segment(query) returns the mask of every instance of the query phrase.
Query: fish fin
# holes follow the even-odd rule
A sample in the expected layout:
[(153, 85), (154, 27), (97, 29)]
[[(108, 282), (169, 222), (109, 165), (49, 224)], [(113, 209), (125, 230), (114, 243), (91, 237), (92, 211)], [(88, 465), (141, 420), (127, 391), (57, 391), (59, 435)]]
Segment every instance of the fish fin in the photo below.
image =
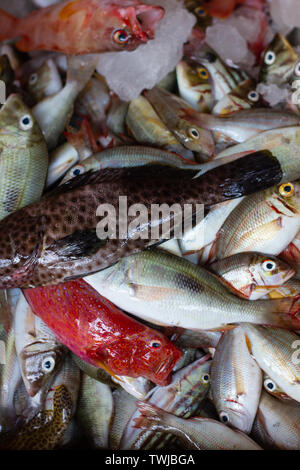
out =
[(81, 0), (73, 0), (65, 5), (61, 10), (59, 14), (59, 18), (58, 19), (62, 21), (67, 21), (69, 18), (82, 9), (82, 6), (80, 6)]
[(85, 257), (91, 255), (95, 253), (103, 246), (108, 242), (108, 239), (103, 240), (98, 237), (95, 228), (90, 230), (86, 230), (80, 231), (75, 232), (68, 236), (58, 240), (48, 247), (46, 251), (52, 251), (57, 256), (61, 259), (76, 259), (79, 257)]
[(78, 56), (74, 55), (68, 56), (67, 61), (67, 84), (73, 83), (75, 84), (77, 93), (83, 90), (93, 74), (99, 60), (96, 55), (88, 54), (90, 55)]
[(18, 24), (20, 21), (18, 18), (12, 15), (1, 9), (0, 10), (0, 41), (13, 38), (17, 36), (18, 35), (17, 28)]
[(134, 423), (135, 423), (133, 427), (136, 428), (148, 430), (154, 430), (160, 428), (164, 421), (164, 419), (168, 414), (167, 412), (148, 402), (136, 401), (137, 407), (141, 415), (137, 418), (134, 419)]

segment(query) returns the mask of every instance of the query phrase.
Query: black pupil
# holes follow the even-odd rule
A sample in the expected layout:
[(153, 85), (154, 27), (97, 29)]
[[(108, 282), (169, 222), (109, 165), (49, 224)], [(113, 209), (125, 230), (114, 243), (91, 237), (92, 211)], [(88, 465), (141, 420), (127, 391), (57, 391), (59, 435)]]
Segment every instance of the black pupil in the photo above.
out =
[(223, 417), (222, 415), (222, 421), (225, 423), (229, 422), (228, 421), (228, 417), (224, 415)]
[(22, 120), (23, 125), (27, 125), (30, 124), (30, 119), (27, 117)]
[(273, 54), (269, 54), (268, 56), (268, 60), (272, 60), (273, 58)]
[(152, 347), (155, 348), (159, 348), (160, 346), (160, 344), (155, 342), (153, 344), (152, 342)]
[(74, 170), (73, 174), (76, 176), (80, 174), (80, 169), (75, 169), (77, 170)]
[(208, 52), (205, 57), (208, 62), (213, 63), (217, 60), (217, 56), (215, 54)]
[(119, 40), (123, 42), (124, 41), (128, 38), (127, 37), (126, 33), (120, 33), (119, 36)]
[(274, 387), (274, 386), (270, 381), (267, 385), (268, 389), (272, 390)]
[(197, 131), (195, 130), (193, 130), (191, 131), (193, 136), (197, 137), (198, 135)]
[(205, 382), (206, 381), (208, 380), (208, 376), (206, 374), (204, 377)]
[(290, 192), (291, 191), (291, 187), (289, 186), (285, 186), (284, 188), (285, 192)]
[(44, 366), (46, 369), (50, 369), (51, 367), (51, 363), (52, 362), (49, 361), (45, 362)]
[(270, 263), (267, 264), (267, 269), (272, 269), (273, 265)]

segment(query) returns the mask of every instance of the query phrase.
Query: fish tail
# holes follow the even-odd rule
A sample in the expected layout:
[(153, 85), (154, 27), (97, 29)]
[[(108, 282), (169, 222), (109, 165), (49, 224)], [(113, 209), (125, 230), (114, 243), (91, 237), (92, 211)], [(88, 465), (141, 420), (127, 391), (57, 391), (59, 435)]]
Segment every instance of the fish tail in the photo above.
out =
[[(264, 319), (266, 320), (261, 323), (288, 329), (300, 329), (300, 295), (294, 297), (290, 298), (285, 298), (267, 301), (256, 301), (255, 304), (260, 304), (266, 315), (265, 315)], [(267, 310), (266, 307), (268, 303)]]
[(68, 57), (67, 62), (67, 84), (71, 84), (74, 85), (76, 93), (80, 93), (84, 88), (90, 79), (94, 72), (97, 65), (99, 59), (94, 55), (77, 56), (73, 55)]
[(17, 36), (18, 35), (17, 28), (20, 21), (18, 18), (12, 15), (1, 9), (0, 10), (0, 41), (13, 38)]
[(163, 430), (164, 424), (168, 415), (168, 413), (161, 409), (149, 403), (149, 402), (138, 401), (136, 402), (139, 413), (140, 411), (140, 416), (134, 419), (134, 427), (137, 428), (147, 430)]

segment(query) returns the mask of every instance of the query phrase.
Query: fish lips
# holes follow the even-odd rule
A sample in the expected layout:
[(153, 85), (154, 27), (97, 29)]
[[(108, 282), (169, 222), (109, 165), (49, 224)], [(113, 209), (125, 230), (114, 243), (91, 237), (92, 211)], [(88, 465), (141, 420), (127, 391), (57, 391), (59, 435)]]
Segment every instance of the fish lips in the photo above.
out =
[(160, 362), (153, 375), (150, 379), (151, 380), (158, 385), (163, 386), (170, 384), (171, 380), (171, 373), (176, 364), (180, 360), (183, 355), (182, 351), (178, 349), (171, 352), (170, 353), (167, 358), (166, 358)]
[[(146, 42), (150, 39), (154, 39), (156, 29), (158, 24), (165, 15), (165, 11), (163, 7), (159, 6), (143, 5), (139, 5), (141, 6), (136, 7), (136, 18), (142, 30), (140, 34), (141, 36), (140, 38), (138, 34), (138, 36), (141, 41)], [(144, 39), (144, 35), (146, 35), (145, 41)]]

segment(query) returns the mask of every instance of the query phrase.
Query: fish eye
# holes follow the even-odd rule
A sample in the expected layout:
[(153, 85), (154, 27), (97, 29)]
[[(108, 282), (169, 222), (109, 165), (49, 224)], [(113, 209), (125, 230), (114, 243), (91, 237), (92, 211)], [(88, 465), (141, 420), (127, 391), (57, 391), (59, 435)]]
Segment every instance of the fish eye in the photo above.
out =
[(55, 361), (53, 357), (49, 356), (44, 359), (42, 363), (42, 370), (46, 373), (51, 373), (55, 366)]
[(259, 99), (259, 93), (254, 90), (248, 93), (248, 98), (250, 101), (257, 102)]
[(193, 139), (198, 139), (200, 135), (199, 134), (198, 130), (195, 128), (189, 128), (188, 131), (188, 136), (192, 138)]
[(27, 130), (31, 129), (33, 125), (33, 121), (30, 115), (26, 114), (27, 115), (22, 116), (19, 121), (20, 126), (22, 130)]
[(201, 67), (197, 69), (197, 72), (200, 77), (200, 78), (207, 79), (209, 78), (208, 71), (203, 67)]
[(270, 390), (268, 391), (273, 391), (275, 388), (275, 383), (270, 379), (265, 379), (264, 384), (265, 389)]
[(202, 7), (198, 7), (194, 9), (194, 13), (199, 16), (202, 17), (208, 16), (207, 15), (207, 14), (206, 10)]
[(273, 271), (276, 267), (276, 263), (272, 260), (268, 259), (269, 260), (265, 260), (262, 264), (262, 267), (264, 271), (269, 272)]
[(155, 341), (151, 342), (151, 347), (155, 349), (159, 349), (161, 347), (161, 343), (158, 341)]
[(294, 72), (296, 76), (300, 77), (300, 62), (298, 64), (297, 62), (296, 68), (295, 66)]
[(291, 183), (285, 183), (287, 184), (282, 184), (279, 188), (279, 192), (282, 196), (287, 197), (291, 197), (294, 192), (294, 185)]
[(72, 170), (72, 174), (73, 176), (77, 176), (83, 173), (84, 171), (84, 167), (82, 165), (79, 165), (75, 166)]
[(276, 58), (276, 54), (272, 51), (267, 51), (265, 55), (264, 61), (266, 63), (264, 64), (271, 65), (275, 62)]
[(33, 73), (32, 75), (31, 73), (29, 80), (29, 84), (32, 85), (36, 83), (38, 78), (38, 77), (37, 73)]
[(115, 30), (112, 35), (114, 42), (118, 44), (123, 44), (127, 43), (130, 37), (126, 30), (122, 29), (117, 29), (119, 30)]
[(227, 413), (223, 412), (221, 412), (219, 416), (220, 416), (220, 420), (225, 424), (229, 423), (229, 417)]
[(202, 382), (207, 383), (211, 382), (210, 381), (210, 375), (208, 374), (204, 374), (202, 377)]

